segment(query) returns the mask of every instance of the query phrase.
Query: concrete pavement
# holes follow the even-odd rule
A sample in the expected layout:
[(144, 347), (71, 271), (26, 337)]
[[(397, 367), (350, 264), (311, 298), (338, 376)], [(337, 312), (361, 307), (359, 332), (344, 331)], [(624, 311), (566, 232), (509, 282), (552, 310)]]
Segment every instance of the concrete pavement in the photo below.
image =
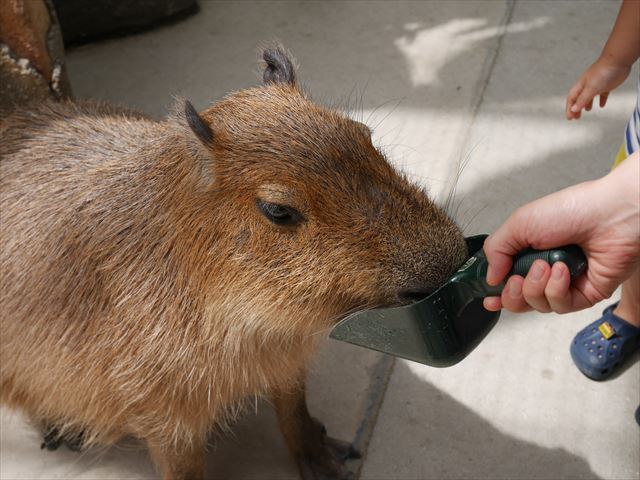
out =
[[(183, 22), (146, 33), (68, 51), (69, 72), (75, 94), (136, 106), (153, 115), (163, 116), (176, 94), (185, 95), (199, 108), (229, 92), (258, 83), (258, 46), (276, 37), (290, 49), (300, 64), (299, 76), (317, 101), (351, 106), (352, 113), (374, 127), (374, 140), (385, 149), (392, 161), (442, 200), (457, 179), (458, 219), (468, 234), (491, 232), (517, 205), (573, 183), (605, 174), (612, 161), (634, 102), (637, 72), (610, 97), (608, 106), (572, 123), (563, 119), (564, 95), (574, 80), (597, 56), (616, 17), (618, 2), (522, 1), (363, 2), (202, 2), (201, 13)], [(330, 435), (356, 441), (367, 455), (353, 466), (363, 479), (587, 478), (638, 479), (640, 474), (640, 431), (632, 417), (640, 396), (640, 367), (637, 361), (617, 378), (600, 384), (587, 380), (572, 365), (567, 348), (575, 332), (596, 317), (603, 306), (571, 315), (505, 314), (493, 333), (465, 362), (446, 370), (433, 369), (328, 340), (310, 374), (308, 394), (311, 412), (326, 423)], [(0, 478), (143, 479), (155, 476), (145, 451), (130, 442), (104, 452), (39, 451), (40, 435), (17, 414), (3, 410), (0, 417)], [(297, 479), (270, 407), (263, 402), (245, 414), (231, 434), (219, 437), (209, 458), (208, 474), (217, 479)]]

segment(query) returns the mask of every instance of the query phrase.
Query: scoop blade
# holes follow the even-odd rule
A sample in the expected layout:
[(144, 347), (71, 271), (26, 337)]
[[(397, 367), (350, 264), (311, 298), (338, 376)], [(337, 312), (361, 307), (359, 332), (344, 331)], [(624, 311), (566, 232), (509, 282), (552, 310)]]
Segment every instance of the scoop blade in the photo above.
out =
[(330, 333), (331, 338), (389, 354), (435, 367), (448, 367), (461, 361), (473, 350), (495, 325), (499, 317), (499, 312), (489, 312), (482, 307), (482, 298), (486, 295), (483, 280), (486, 275), (486, 262), (481, 250), (486, 234), (465, 238), (471, 257), (440, 288), (427, 297), (413, 304), (405, 306), (367, 310), (350, 315), (336, 325)]
[(441, 289), (428, 297), (412, 305), (400, 307), (374, 309), (353, 314), (338, 323), (329, 334), (331, 338), (382, 352), (435, 367), (447, 367), (459, 362), (467, 353), (462, 345), (454, 324), (450, 319), (441, 301)]

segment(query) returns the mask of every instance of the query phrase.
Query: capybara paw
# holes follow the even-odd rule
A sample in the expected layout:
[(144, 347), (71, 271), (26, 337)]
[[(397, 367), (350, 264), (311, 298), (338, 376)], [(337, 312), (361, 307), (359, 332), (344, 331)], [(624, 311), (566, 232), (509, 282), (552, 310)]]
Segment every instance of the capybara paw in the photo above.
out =
[(326, 436), (326, 430), (320, 422), (315, 421), (318, 430), (318, 434), (314, 436), (314, 445), (309, 449), (307, 454), (299, 460), (301, 475), (303, 480), (355, 480), (355, 474), (349, 470), (345, 464), (347, 460), (360, 458), (360, 454), (350, 443)]
[(41, 449), (46, 449), (51, 451), (56, 450), (64, 443), (71, 451), (78, 452), (82, 450), (83, 444), (83, 433), (61, 435), (57, 427), (50, 426), (45, 428), (43, 442), (41, 445)]
[(301, 480), (355, 480), (355, 474), (346, 467), (340, 460), (331, 459), (322, 459), (321, 461), (311, 458), (304, 458), (299, 463)]
[(361, 455), (359, 451), (355, 449), (355, 448), (351, 443), (330, 437), (325, 437), (325, 443), (332, 452), (334, 457), (344, 462), (351, 459), (359, 459)]
[(57, 428), (53, 427), (47, 427), (44, 432), (43, 441), (41, 445), (41, 449), (46, 449), (50, 451), (57, 450), (59, 447), (62, 441)]

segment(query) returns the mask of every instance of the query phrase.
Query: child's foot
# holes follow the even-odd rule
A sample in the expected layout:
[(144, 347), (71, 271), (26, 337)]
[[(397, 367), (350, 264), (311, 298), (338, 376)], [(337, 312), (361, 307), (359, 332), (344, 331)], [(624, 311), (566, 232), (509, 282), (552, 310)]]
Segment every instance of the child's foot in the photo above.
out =
[(640, 348), (640, 328), (632, 325), (613, 313), (618, 304), (613, 304), (604, 310), (602, 317), (586, 327), (575, 336), (570, 349), (572, 359), (580, 371), (588, 377), (594, 380), (605, 380), (615, 372), (634, 352)]

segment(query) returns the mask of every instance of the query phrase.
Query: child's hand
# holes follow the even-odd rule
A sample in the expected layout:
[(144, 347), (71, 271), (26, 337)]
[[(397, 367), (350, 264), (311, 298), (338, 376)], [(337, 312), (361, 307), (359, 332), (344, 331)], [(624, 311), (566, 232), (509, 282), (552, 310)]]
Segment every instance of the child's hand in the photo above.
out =
[(582, 109), (591, 110), (594, 97), (599, 94), (599, 103), (601, 108), (605, 106), (610, 91), (621, 85), (630, 73), (631, 67), (625, 65), (617, 64), (600, 57), (596, 62), (587, 69), (569, 91), (566, 101), (566, 117), (568, 120), (580, 118)]

